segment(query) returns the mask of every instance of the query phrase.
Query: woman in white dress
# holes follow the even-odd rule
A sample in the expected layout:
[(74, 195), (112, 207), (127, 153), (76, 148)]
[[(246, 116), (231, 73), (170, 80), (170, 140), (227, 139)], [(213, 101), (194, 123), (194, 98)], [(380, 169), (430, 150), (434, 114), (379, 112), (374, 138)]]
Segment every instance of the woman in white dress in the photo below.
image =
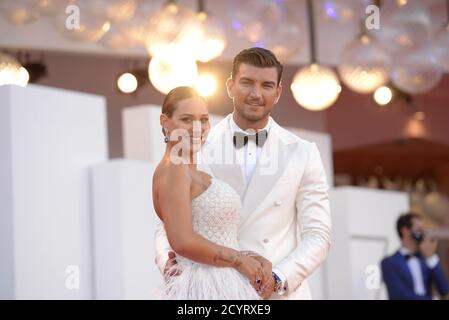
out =
[(153, 178), (153, 197), (155, 211), (163, 223), (171, 247), (176, 253), (176, 262), (166, 273), (166, 281), (160, 293), (162, 299), (259, 299), (258, 290), (262, 290), (261, 280), (272, 275), (263, 274), (262, 264), (268, 262), (263, 257), (239, 251), (237, 237), (241, 200), (237, 193), (226, 183), (198, 170), (193, 160), (196, 153), (205, 141), (209, 128), (207, 102), (191, 87), (178, 87), (169, 92), (164, 101), (160, 120), (167, 145), (165, 153), (155, 171)]

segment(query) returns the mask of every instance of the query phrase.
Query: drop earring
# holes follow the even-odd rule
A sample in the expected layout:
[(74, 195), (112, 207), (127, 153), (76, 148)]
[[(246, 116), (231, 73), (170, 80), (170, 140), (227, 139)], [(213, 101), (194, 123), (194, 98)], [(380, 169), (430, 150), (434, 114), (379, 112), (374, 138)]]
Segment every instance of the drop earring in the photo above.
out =
[(164, 142), (167, 143), (169, 142), (169, 135), (165, 129), (165, 128), (162, 129), (164, 136)]

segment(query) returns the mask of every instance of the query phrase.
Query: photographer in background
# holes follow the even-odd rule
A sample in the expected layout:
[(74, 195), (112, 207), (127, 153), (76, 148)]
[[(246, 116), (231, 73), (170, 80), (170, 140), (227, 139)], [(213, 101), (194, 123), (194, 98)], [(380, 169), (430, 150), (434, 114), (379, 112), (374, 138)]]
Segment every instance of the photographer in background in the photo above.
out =
[(401, 240), (401, 247), (394, 255), (384, 258), (381, 263), (383, 279), (387, 287), (389, 299), (429, 300), (432, 299), (432, 287), (434, 286), (443, 299), (449, 292), (448, 283), (444, 274), (437, 255), (435, 254), (437, 246), (437, 241), (426, 235), (423, 229), (423, 225), (421, 217), (414, 213), (407, 213), (399, 217), (396, 225), (399, 236)]

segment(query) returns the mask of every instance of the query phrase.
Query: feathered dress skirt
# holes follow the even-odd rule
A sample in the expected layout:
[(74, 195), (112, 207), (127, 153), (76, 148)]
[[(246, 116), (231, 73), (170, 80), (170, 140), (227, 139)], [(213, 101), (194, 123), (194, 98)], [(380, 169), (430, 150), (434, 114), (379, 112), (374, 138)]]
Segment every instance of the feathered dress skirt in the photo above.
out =
[(165, 279), (164, 285), (159, 290), (158, 299), (177, 300), (261, 300), (260, 296), (247, 279), (234, 268), (226, 267), (216, 267), (199, 263), (180, 257), (178, 264), (172, 267), (168, 272), (169, 276)]

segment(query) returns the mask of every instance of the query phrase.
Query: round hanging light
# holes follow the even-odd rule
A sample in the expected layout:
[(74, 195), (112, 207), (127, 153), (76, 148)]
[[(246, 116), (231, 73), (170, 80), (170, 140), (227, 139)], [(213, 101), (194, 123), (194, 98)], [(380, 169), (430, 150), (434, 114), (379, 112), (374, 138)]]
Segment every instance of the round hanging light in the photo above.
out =
[(30, 3), (26, 0), (2, 0), (0, 3), (0, 12), (3, 17), (10, 23), (17, 25), (23, 25), (28, 24), (36, 20), (39, 16), (38, 12), (31, 7)]
[(374, 93), (374, 96), (373, 96), (376, 103), (381, 106), (385, 106), (390, 103), (393, 97), (393, 93), (391, 89), (387, 86), (381, 86), (383, 87), (379, 87)]
[(198, 15), (199, 24), (201, 35), (201, 39), (198, 45), (196, 52), (196, 59), (202, 62), (207, 62), (221, 55), (225, 48), (226, 44), (226, 38), (224, 24), (223, 26), (222, 22), (213, 16), (204, 12), (200, 12)]
[(191, 52), (195, 52), (197, 45), (201, 42), (202, 36), (201, 28), (199, 25), (199, 21), (195, 12), (187, 8), (185, 8), (174, 3), (169, 3), (158, 10), (150, 17), (148, 27), (148, 35), (145, 42), (146, 49), (152, 57), (157, 56), (161, 53), (167, 51), (167, 48), (172, 48), (173, 51)]
[(106, 15), (104, 10), (104, 6), (101, 6), (101, 0), (75, 0), (73, 4), (79, 11), (79, 24), (72, 20), (67, 20), (67, 12), (62, 12), (55, 16), (55, 22), (57, 27), (64, 37), (71, 40), (91, 43), (99, 40), (109, 31), (111, 24)]
[(297, 20), (293, 16), (289, 15), (286, 17), (284, 17), (283, 22), (277, 25), (270, 36), (265, 38), (267, 39), (264, 42), (264, 46), (270, 49), (282, 63), (286, 63), (294, 57), (298, 55), (304, 47), (304, 38), (305, 36), (303, 30)]
[(132, 18), (136, 12), (137, 6), (137, 0), (104, 0), (104, 6), (106, 9), (106, 15), (109, 20), (113, 22), (119, 22), (126, 21)]
[(337, 99), (341, 90), (338, 78), (335, 72), (330, 68), (316, 64), (312, 64), (301, 69), (295, 74), (291, 87), (292, 92), (295, 99), (301, 106), (310, 111), (321, 111), (331, 106)]
[(375, 35), (386, 50), (394, 54), (398, 54), (413, 50), (420, 48), (428, 43), (430, 39), (431, 25), (431, 19), (429, 14), (425, 7), (418, 0), (396, 0), (392, 1), (383, 1), (380, 12), (381, 20), (381, 28), (372, 30), (374, 36)]
[(445, 72), (449, 73), (449, 23), (448, 23), (440, 29), (437, 33), (435, 37), (434, 44), (434, 50), (436, 57), (438, 60), (441, 66)]
[(326, 19), (340, 23), (348, 23), (357, 22), (363, 16), (365, 12), (365, 8), (370, 4), (371, 0), (320, 0), (319, 5), (320, 3), (321, 10), (320, 10)]
[(309, 26), (309, 32), (311, 64), (302, 68), (295, 74), (290, 88), (295, 100), (304, 108), (311, 111), (321, 111), (331, 106), (337, 99), (341, 91), (341, 87), (337, 76), (334, 70), (316, 63), (315, 33), (313, 4), (312, 0), (307, 0), (307, 7)]
[(148, 72), (150, 81), (157, 90), (165, 94), (177, 86), (194, 86), (198, 76), (198, 68), (194, 57), (186, 55), (185, 54), (168, 50), (165, 52), (152, 58), (149, 64)]
[(371, 93), (388, 82), (391, 62), (390, 57), (377, 42), (376, 40), (365, 34), (348, 43), (343, 49), (339, 59), (338, 72), (343, 82), (352, 90), (359, 93)]
[(117, 86), (120, 91), (124, 93), (130, 93), (135, 92), (138, 86), (138, 82), (136, 76), (131, 73), (127, 72), (128, 73), (124, 73), (118, 78), (117, 82)]
[(99, 43), (110, 48), (127, 48), (140, 47), (145, 45), (145, 41), (148, 33), (147, 29), (148, 17), (155, 13), (162, 5), (164, 0), (155, 0), (151, 1), (139, 1), (134, 16), (130, 19), (118, 22), (113, 24), (108, 32), (100, 39)]
[(282, 14), (282, 10), (276, 1), (266, 0), (246, 0), (244, 1), (236, 1), (234, 10), (235, 17), (232, 21), (232, 26), (238, 36), (244, 38), (253, 43), (257, 42), (274, 29), (277, 24), (281, 22)]
[(21, 67), (18, 75), (16, 84), (19, 86), (24, 87), (26, 87), (30, 79), (30, 77), (29, 73), (26, 68), (22, 67)]
[(126, 32), (121, 28), (120, 23), (116, 23), (118, 24), (113, 24), (110, 29), (99, 41), (99, 43), (107, 47), (115, 49), (127, 48), (131, 46), (131, 42)]
[(217, 82), (215, 78), (215, 77), (210, 74), (203, 74), (199, 75), (197, 80), (195, 84), (195, 88), (197, 92), (201, 95), (205, 97), (208, 97), (214, 94), (216, 90), (217, 86)]
[(0, 53), (0, 86), (5, 85), (16, 85), (24, 87), (28, 84), (29, 75), (26, 69), (22, 67), (18, 61), (10, 55), (2, 53)]
[(412, 52), (398, 59), (394, 65), (391, 76), (392, 82), (401, 90), (409, 94), (419, 94), (427, 92), (431, 90), (437, 86), (442, 78), (443, 72), (439, 63), (431, 49), (427, 48), (423, 48)]
[(65, 12), (65, 8), (71, 3), (71, 0), (28, 0), (33, 10), (37, 11), (40, 15), (45, 16), (51, 16), (56, 14)]

